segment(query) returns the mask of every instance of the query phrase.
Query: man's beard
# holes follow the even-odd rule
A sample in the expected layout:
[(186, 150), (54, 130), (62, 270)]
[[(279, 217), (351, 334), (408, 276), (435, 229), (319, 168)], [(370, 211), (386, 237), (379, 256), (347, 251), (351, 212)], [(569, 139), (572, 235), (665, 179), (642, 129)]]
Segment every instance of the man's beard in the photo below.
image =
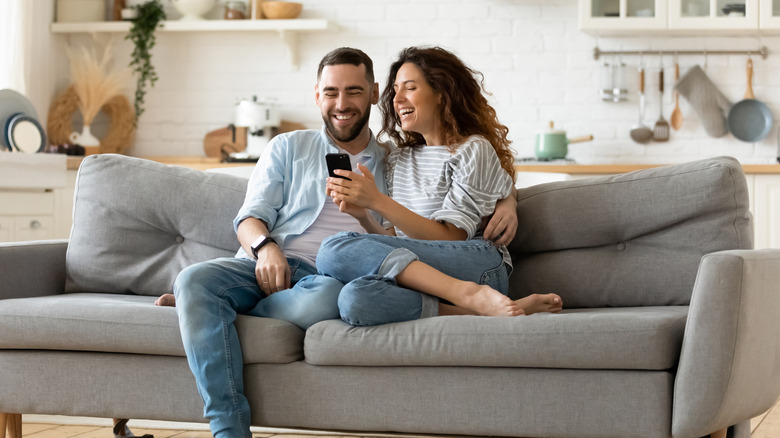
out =
[(338, 130), (334, 124), (330, 116), (323, 116), (327, 131), (331, 137), (340, 142), (347, 143), (356, 139), (362, 130), (368, 123), (370, 115), (370, 104), (363, 113), (363, 117), (356, 122), (352, 127), (345, 130)]

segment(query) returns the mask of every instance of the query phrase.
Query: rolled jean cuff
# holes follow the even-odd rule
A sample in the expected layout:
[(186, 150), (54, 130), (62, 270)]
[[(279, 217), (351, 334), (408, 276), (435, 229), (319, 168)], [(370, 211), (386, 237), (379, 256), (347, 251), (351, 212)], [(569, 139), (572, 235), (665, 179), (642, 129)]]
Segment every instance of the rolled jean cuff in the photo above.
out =
[(421, 313), (420, 318), (427, 318), (432, 317), (439, 316), (439, 299), (433, 296), (424, 293), (420, 293), (422, 302), (421, 303)]
[(394, 279), (414, 261), (418, 261), (419, 257), (408, 249), (402, 248), (396, 248), (388, 254), (378, 269), (377, 275), (388, 278)]

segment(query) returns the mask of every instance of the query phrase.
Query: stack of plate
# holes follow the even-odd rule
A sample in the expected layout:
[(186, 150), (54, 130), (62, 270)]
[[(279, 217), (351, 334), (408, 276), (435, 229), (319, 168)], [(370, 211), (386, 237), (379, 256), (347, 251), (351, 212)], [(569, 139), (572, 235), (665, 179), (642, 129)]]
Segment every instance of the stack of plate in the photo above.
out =
[(20, 93), (9, 89), (1, 89), (0, 94), (0, 130), (0, 151), (13, 151), (29, 153), (41, 152), (45, 149), (46, 141), (45, 133), (37, 118), (36, 110), (30, 101)]

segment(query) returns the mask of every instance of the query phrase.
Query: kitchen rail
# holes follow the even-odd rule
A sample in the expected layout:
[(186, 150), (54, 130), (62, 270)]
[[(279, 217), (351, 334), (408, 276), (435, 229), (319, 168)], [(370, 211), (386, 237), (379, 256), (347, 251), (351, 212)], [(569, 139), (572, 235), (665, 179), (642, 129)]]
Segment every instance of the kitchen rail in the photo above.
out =
[(593, 51), (593, 56), (596, 61), (602, 56), (615, 55), (638, 55), (642, 56), (687, 55), (701, 55), (705, 56), (714, 55), (757, 55), (766, 60), (769, 53), (766, 46), (762, 46), (757, 50), (669, 50), (635, 50), (605, 51), (595, 47)]

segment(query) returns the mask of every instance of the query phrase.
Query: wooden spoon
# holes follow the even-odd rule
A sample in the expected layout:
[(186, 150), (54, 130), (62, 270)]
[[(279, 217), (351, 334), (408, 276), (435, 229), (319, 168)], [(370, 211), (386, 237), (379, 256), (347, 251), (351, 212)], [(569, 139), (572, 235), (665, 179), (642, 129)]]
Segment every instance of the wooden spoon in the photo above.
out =
[[(679, 107), (679, 92), (675, 91), (675, 106), (672, 113), (670, 117), (670, 122), (672, 127), (676, 130), (680, 130), (683, 120), (683, 116)], [(679, 64), (675, 62), (675, 85), (679, 79)]]

